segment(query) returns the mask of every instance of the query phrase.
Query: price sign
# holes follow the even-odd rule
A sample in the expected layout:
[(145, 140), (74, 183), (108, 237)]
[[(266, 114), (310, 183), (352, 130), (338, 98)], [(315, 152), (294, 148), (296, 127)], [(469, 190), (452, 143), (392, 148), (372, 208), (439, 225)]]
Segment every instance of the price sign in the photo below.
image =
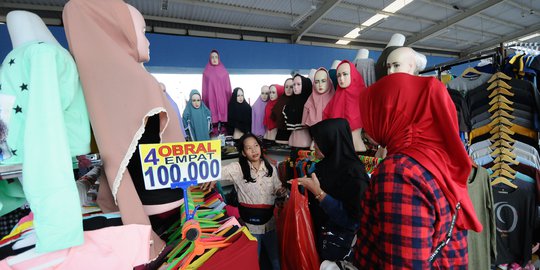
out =
[(155, 144), (141, 144), (139, 148), (144, 176), (145, 186), (147, 190), (152, 190), (177, 187), (183, 182), (189, 182), (204, 183), (221, 179), (221, 142), (218, 140), (207, 141)]

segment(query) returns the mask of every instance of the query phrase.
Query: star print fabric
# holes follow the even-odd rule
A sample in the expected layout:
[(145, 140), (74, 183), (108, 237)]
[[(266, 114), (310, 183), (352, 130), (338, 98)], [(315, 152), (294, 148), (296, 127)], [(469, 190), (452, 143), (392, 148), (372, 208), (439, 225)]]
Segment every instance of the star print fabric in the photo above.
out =
[[(72, 156), (90, 153), (90, 130), (87, 110), (75, 63), (68, 51), (56, 44), (30, 42), (17, 47), (5, 57), (0, 74), (0, 97), (10, 97), (14, 100), (12, 106), (0, 108), (0, 115), (7, 115), (8, 123), (7, 141), (12, 157), (1, 162), (0, 165), (22, 164), (23, 170), (21, 183), (24, 194), (34, 214), (37, 239), (36, 248), (38, 252), (48, 252), (66, 248), (81, 244), (83, 240), (80, 203), (73, 173)], [(14, 199), (3, 195), (17, 192), (2, 190), (5, 186), (0, 183), (0, 212), (4, 212), (3, 205), (10, 205), (6, 200)]]

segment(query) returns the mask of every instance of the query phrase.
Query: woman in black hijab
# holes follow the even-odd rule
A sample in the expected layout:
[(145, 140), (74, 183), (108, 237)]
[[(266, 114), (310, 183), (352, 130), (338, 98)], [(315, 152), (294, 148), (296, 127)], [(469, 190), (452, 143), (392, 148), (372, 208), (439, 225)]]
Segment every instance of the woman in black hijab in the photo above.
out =
[(238, 87), (233, 90), (231, 98), (228, 105), (228, 119), (229, 133), (232, 134), (234, 133), (234, 129), (237, 129), (243, 133), (251, 132), (251, 121), (252, 110), (251, 106), (246, 102), (243, 89)]
[(346, 119), (337, 118), (324, 120), (311, 127), (310, 131), (314, 141), (316, 155), (321, 161), (317, 163), (315, 171), (310, 178), (299, 178), (298, 181), (314, 196), (310, 196), (310, 210), (313, 220), (317, 245), (321, 260), (345, 260), (351, 253), (351, 247), (354, 241), (355, 234), (359, 224), (360, 202), (369, 183), (369, 178), (362, 163), (355, 152), (350, 128)]

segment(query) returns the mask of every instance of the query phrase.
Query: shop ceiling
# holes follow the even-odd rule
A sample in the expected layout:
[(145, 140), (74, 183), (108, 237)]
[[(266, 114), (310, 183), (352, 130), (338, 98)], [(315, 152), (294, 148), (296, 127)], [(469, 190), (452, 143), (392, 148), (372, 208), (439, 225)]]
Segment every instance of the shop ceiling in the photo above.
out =
[[(394, 33), (400, 33), (406, 36), (406, 45), (427, 53), (447, 56), (462, 57), (495, 47), (504, 42), (521, 40), (528, 43), (540, 42), (540, 0), (367, 0), (126, 0), (140, 10), (147, 22), (149, 32), (182, 35), (268, 42), (290, 43), (347, 48), (382, 49)], [(41, 16), (48, 25), (62, 25), (61, 12), (67, 0), (0, 0), (0, 21), (5, 23), (5, 16), (9, 11), (20, 9), (31, 11)]]

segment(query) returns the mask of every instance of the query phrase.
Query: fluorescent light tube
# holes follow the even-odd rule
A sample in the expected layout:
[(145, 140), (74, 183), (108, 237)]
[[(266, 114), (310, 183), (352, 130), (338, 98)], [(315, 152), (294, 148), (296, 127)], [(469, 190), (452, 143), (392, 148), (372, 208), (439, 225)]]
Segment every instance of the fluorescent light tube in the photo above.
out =
[(348, 38), (352, 38), (352, 39), (356, 38), (361, 35), (360, 34), (361, 28), (357, 28), (359, 27), (355, 28), (348, 33), (343, 37)]
[(335, 44), (342, 45), (347, 45), (351, 42), (350, 41), (346, 40), (340, 40), (342, 39), (338, 40)]
[(379, 21), (388, 17), (388, 15), (380, 14), (376, 14), (374, 15), (363, 23), (360, 25), (367, 27), (368, 27), (378, 22)]
[(518, 39), (519, 41), (523, 41), (527, 40), (540, 36), (540, 34), (539, 33), (535, 33)]
[(390, 13), (394, 13), (396, 12), (405, 6), (413, 1), (414, 0), (396, 0), (382, 10)]

